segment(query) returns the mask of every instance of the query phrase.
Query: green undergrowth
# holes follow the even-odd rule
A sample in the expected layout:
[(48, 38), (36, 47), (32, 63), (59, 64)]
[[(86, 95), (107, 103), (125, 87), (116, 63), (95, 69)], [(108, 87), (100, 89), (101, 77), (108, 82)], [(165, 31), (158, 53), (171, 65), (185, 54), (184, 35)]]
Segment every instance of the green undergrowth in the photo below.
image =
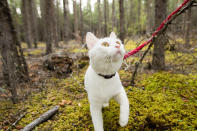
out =
[[(150, 75), (144, 74), (138, 77), (137, 81), (137, 85), (134, 87), (129, 86), (125, 87), (130, 103), (130, 116), (128, 125), (125, 127), (120, 127), (118, 121), (119, 123), (119, 105), (113, 100), (110, 101), (110, 106), (103, 109), (104, 128), (108, 131), (115, 130), (125, 131), (126, 130), (197, 130), (197, 88), (197, 74), (193, 75), (172, 74), (168, 72), (158, 72), (160, 73), (148, 74)], [(36, 93), (31, 96), (28, 101), (22, 104), (27, 108), (27, 113), (25, 117), (17, 125), (23, 127), (32, 121), (37, 118), (43, 113), (58, 104), (63, 100), (67, 103), (61, 106), (60, 107), (59, 112), (49, 120), (36, 127), (34, 130), (36, 131), (45, 130), (53, 130), (57, 131), (70, 130), (93, 130), (93, 127), (90, 114), (89, 108), (89, 104), (87, 98), (87, 94), (84, 89), (83, 80), (84, 72), (74, 74), (70, 77), (65, 79), (60, 79), (52, 78), (48, 81), (47, 87), (40, 93)], [(127, 74), (130, 78), (130, 75), (121, 69), (120, 74)], [(121, 76), (123, 79), (127, 75)]]

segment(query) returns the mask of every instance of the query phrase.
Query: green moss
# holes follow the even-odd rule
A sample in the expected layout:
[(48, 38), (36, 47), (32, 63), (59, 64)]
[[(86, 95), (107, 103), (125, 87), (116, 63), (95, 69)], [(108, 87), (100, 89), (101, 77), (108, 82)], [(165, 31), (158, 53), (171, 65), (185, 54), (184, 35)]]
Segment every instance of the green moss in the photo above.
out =
[(126, 44), (125, 46), (125, 50), (131, 50), (135, 48), (136, 48), (136, 42), (132, 40), (129, 40)]
[(83, 53), (89, 51), (86, 49), (81, 49), (78, 48), (74, 49), (70, 52), (75, 53)]
[[(195, 130), (197, 127), (197, 114), (196, 109), (197, 105), (196, 101), (197, 91), (197, 75), (189, 75), (173, 74), (166, 72), (161, 72), (150, 75), (142, 75), (143, 79), (137, 78), (142, 80), (138, 82), (136, 87), (127, 86), (126, 90), (130, 103), (130, 117), (128, 125), (125, 127), (119, 127), (119, 105), (113, 100), (110, 101), (110, 106), (103, 109), (103, 113), (104, 125), (105, 130)], [(59, 104), (63, 99), (72, 101), (72, 103), (68, 105), (61, 106), (58, 113), (50, 120), (42, 124), (35, 128), (36, 131), (43, 130), (86, 130), (86, 129), (93, 130), (93, 127), (90, 114), (89, 108), (89, 104), (87, 99), (87, 95), (84, 89), (83, 84), (83, 78), (84, 72), (79, 75), (76, 74), (69, 78), (63, 79), (50, 78), (48, 90), (37, 94), (34, 94), (31, 100), (26, 102), (25, 107), (27, 107), (28, 114), (20, 121), (18, 125), (24, 126), (41, 115), (43, 113), (54, 106)], [(124, 74), (123, 78), (124, 77), (129, 74), (121, 69), (120, 74)]]

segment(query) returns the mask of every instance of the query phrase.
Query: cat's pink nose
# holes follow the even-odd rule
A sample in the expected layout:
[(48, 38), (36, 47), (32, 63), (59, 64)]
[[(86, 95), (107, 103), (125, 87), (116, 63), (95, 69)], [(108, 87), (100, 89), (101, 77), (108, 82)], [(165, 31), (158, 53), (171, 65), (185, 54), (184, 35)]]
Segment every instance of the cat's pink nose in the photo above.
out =
[(120, 45), (117, 45), (114, 47), (119, 48), (120, 48)]

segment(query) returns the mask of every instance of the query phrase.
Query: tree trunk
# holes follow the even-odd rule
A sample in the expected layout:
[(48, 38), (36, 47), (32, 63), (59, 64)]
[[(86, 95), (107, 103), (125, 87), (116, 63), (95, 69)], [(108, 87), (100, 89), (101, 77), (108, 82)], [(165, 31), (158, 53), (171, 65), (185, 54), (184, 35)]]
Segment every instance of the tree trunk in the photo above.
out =
[(46, 24), (46, 20), (45, 15), (46, 17), (45, 12), (46, 14), (45, 7), (45, 0), (41, 0), (40, 3), (41, 18), (40, 21), (40, 26), (41, 30), (40, 28), (40, 33), (42, 37), (42, 41), (46, 42), (47, 40), (47, 34), (46, 27), (45, 22)]
[(184, 39), (185, 41), (185, 45), (188, 49), (190, 46), (190, 33), (191, 19), (191, 15), (192, 11), (191, 8), (187, 10), (185, 18), (186, 19), (185, 22), (186, 22), (185, 29)]
[(55, 9), (54, 2), (53, 5), (53, 13), (54, 11), (53, 16), (54, 14), (53, 19), (54, 24), (53, 22), (54, 25), (53, 28), (54, 42), (55, 46), (54, 44), (55, 47), (59, 47), (58, 43), (59, 41), (59, 28), (60, 24), (59, 19), (59, 0), (56, 0), (56, 11)]
[(34, 0), (29, 0), (29, 8), (30, 16), (31, 20), (32, 30), (33, 39), (34, 47), (37, 48), (38, 38), (37, 21), (38, 14), (36, 5)]
[(133, 32), (137, 33), (135, 31), (136, 29), (135, 30), (137, 23), (136, 24), (137, 21), (137, 17), (136, 19), (137, 15), (134, 13), (136, 13), (135, 10), (135, 1), (134, 0), (130, 0), (129, 3), (130, 7), (128, 8), (130, 8), (129, 13), (129, 19), (130, 17), (129, 21), (129, 25), (131, 29), (132, 29), (134, 30), (130, 33), (135, 33)]
[(141, 31), (141, 22), (140, 24), (141, 20), (140, 22), (141, 16), (141, 2), (142, 4), (141, 0), (138, 0), (138, 4), (137, 17), (137, 21), (138, 29), (138, 33), (142, 32)]
[(70, 29), (69, 28), (69, 16), (68, 18), (69, 13), (68, 2), (68, 0), (63, 0), (64, 15), (64, 41), (68, 40), (69, 36)]
[[(75, 36), (78, 36), (78, 20), (77, 11), (77, 7), (76, 0), (73, 0), (73, 6), (74, 20), (74, 32)], [(76, 37), (76, 39), (77, 39), (77, 38)]]
[(108, 4), (107, 0), (104, 0), (104, 35), (107, 36), (108, 32), (108, 26), (107, 25), (108, 19), (106, 18), (108, 18), (107, 14), (108, 14), (107, 10), (108, 12)]
[(84, 33), (84, 32), (83, 29), (84, 31), (83, 26), (83, 17), (82, 4), (82, 0), (80, 0), (80, 31), (82, 39), (81, 38), (81, 43), (83, 43)]
[(152, 11), (151, 12), (152, 7), (151, 9), (152, 0), (146, 0), (145, 3), (146, 19), (146, 32), (150, 33), (152, 30), (152, 24), (151, 26), (152, 20), (152, 16), (151, 18), (152, 13), (151, 15)]
[[(13, 24), (16, 30), (17, 36), (20, 43), (21, 40), (20, 35), (21, 37), (20, 28), (20, 22), (19, 22), (20, 20), (19, 15), (17, 13), (16, 4), (15, 4), (13, 5), (12, 5), (10, 9), (11, 9), (11, 13), (13, 21)], [(11, 1), (9, 2), (13, 2), (13, 3), (15, 2)]]
[(119, 7), (120, 21), (120, 38), (124, 44), (125, 33), (124, 22), (124, 0), (119, 0)]
[(116, 22), (115, 24), (116, 20), (116, 16), (115, 15), (116, 13), (115, 6), (116, 8), (115, 4), (115, 0), (113, 0), (112, 3), (112, 28), (113, 32), (116, 25), (115, 26)]
[[(158, 70), (164, 70), (165, 68), (165, 57), (164, 50), (165, 52), (164, 48), (165, 42), (166, 41), (164, 36), (162, 34), (161, 36), (156, 38), (154, 42), (153, 56), (152, 63), (153, 69)], [(163, 20), (165, 19), (167, 11), (167, 0), (155, 0), (155, 27), (158, 27)]]
[(100, 4), (101, 6), (100, 1), (101, 0), (97, 0), (98, 6), (98, 33), (100, 37), (102, 33), (102, 26), (101, 28), (102, 23), (101, 12)]
[(33, 38), (32, 29), (32, 25), (31, 20), (32, 20), (31, 16), (30, 9), (31, 8), (29, 2), (30, 4), (30, 0), (22, 0), (22, 13), (24, 25), (24, 29), (23, 29), (25, 33), (24, 39), (25, 37), (25, 41), (27, 44), (29, 49), (30, 47), (31, 49), (33, 42)]
[(7, 0), (1, 0), (0, 3), (0, 49), (1, 57), (3, 65), (3, 71), (4, 79), (12, 95), (12, 99), (13, 103), (16, 103), (17, 101), (17, 90), (16, 92), (17, 83), (21, 81), (28, 80), (29, 80), (27, 65), (23, 55), (23, 51), (22, 50), (19, 42), (17, 36), (16, 32), (13, 25), (13, 21), (11, 17), (10, 11), (8, 5)]
[(52, 42), (53, 44), (55, 40), (54, 39), (54, 34), (53, 30), (54, 32), (53, 28), (54, 24), (53, 18), (54, 20), (54, 9), (53, 11), (54, 7), (53, 9), (54, 4), (54, 0), (45, 0), (45, 7), (44, 5), (45, 9), (44, 8), (45, 14), (44, 12), (45, 16), (45, 22), (46, 38), (46, 54), (48, 54), (52, 53)]

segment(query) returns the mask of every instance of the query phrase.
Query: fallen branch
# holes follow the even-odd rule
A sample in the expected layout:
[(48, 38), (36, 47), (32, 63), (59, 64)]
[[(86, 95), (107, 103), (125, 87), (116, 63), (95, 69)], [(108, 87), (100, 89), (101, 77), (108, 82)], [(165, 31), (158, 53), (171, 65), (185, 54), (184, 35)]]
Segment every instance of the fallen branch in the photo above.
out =
[(135, 64), (135, 69), (133, 74), (132, 75), (131, 84), (133, 87), (135, 83), (134, 82), (135, 78), (137, 74), (137, 71), (139, 66), (142, 62), (144, 58), (148, 52), (151, 48), (153, 44), (153, 43), (152, 41), (146, 50), (143, 54), (138, 63), (137, 61)]
[(158, 30), (158, 34), (157, 35), (153, 37), (153, 40), (150, 44), (148, 48), (144, 53), (142, 57), (140, 58), (139, 62), (137, 62), (135, 63), (135, 67), (134, 72), (131, 79), (131, 85), (134, 85), (135, 84), (134, 81), (137, 74), (137, 71), (139, 66), (142, 62), (144, 58), (150, 49), (154, 42), (154, 39), (158, 38), (158, 37), (164, 33), (168, 27), (168, 25), (172, 23), (173, 19), (174, 20), (180, 15), (193, 6), (193, 5), (196, 1), (195, 0), (191, 0), (187, 5), (176, 14), (172, 16), (170, 20), (166, 22), (163, 28), (159, 31)]
[(20, 116), (10, 127), (5, 131), (7, 131), (11, 130), (13, 126), (17, 126), (16, 125), (26, 114), (26, 112)]
[(57, 114), (57, 112), (59, 108), (59, 106), (56, 106), (46, 112), (38, 118), (29, 124), (20, 131), (30, 131), (36, 127), (34, 126), (36, 126), (47, 120), (52, 117), (56, 112)]

